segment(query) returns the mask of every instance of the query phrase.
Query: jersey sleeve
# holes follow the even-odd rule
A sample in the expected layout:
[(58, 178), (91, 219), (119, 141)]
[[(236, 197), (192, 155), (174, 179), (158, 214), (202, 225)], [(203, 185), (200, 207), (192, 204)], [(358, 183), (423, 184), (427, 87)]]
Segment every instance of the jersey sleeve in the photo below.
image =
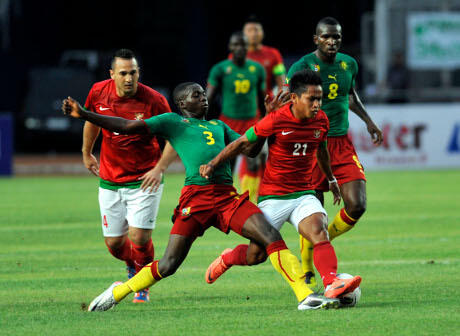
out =
[(266, 73), (264, 67), (260, 65), (259, 68), (259, 79), (258, 86), (259, 90), (265, 92), (266, 88)]
[(221, 69), (221, 68), (218, 63), (217, 65), (215, 65), (211, 68), (208, 79), (208, 84), (209, 84), (216, 87), (220, 84), (222, 76)]
[(154, 111), (152, 111), (153, 113), (153, 115), (158, 115), (166, 113), (171, 112), (171, 109), (167, 100), (166, 99), (163, 95), (159, 95), (157, 99), (157, 100), (156, 104), (153, 105)]
[(306, 68), (301, 60), (299, 60), (291, 66), (286, 77), (286, 83), (289, 84), (289, 82), (293, 75), (297, 72)]
[(352, 88), (355, 87), (356, 83), (356, 79), (358, 71), (358, 65), (355, 59), (353, 58), (351, 59), (352, 81), (351, 86)]
[(165, 113), (163, 114), (146, 119), (144, 121), (148, 128), (151, 134), (158, 135), (162, 136), (167, 139), (175, 132), (173, 131), (179, 132), (177, 125), (178, 120), (181, 117), (174, 113)]
[(228, 125), (223, 122), (221, 122), (224, 128), (226, 143), (227, 144), (232, 142), (236, 140), (240, 137), (240, 134), (232, 130)]
[(275, 120), (274, 115), (278, 114), (273, 112), (272, 112), (259, 121), (254, 125), (254, 132), (257, 137), (267, 137), (273, 134), (274, 132)]
[(93, 88), (91, 88), (86, 99), (86, 101), (84, 105), (85, 109), (96, 112), (95, 111), (93, 104), (93, 97), (94, 93)]
[(273, 49), (273, 53), (275, 61), (274, 64), (272, 71), (273, 75), (277, 76), (282, 75), (284, 75), (286, 72), (285, 65), (284, 67), (283, 59), (280, 53), (277, 49)]

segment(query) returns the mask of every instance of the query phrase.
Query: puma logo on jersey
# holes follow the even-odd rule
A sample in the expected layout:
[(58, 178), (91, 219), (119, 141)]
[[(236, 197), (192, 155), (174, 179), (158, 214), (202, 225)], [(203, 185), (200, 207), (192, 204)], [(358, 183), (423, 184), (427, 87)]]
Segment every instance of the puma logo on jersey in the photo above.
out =
[(334, 76), (329, 74), (328, 77), (328, 78), (333, 79), (336, 81), (337, 81), (336, 76), (338, 75), (335, 74)]
[(295, 131), (283, 131), (280, 133), (284, 136), (285, 135), (287, 135), (294, 132)]
[(99, 110), (100, 108), (100, 112), (101, 111), (109, 110), (111, 108), (107, 108), (100, 106)]

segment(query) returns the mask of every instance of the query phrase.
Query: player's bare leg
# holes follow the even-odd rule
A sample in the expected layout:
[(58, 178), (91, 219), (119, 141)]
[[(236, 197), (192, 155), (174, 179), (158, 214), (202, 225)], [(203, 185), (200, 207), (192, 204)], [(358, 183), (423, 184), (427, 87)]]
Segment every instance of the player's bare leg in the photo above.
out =
[(327, 216), (323, 213), (317, 212), (303, 219), (298, 226), (299, 232), (302, 236), (310, 241), (313, 246), (313, 257), (314, 263), (320, 274), (323, 281), (326, 296), (335, 298), (354, 290), (361, 283), (361, 277), (357, 276), (347, 280), (342, 280), (337, 278), (337, 258), (334, 249), (329, 240), (327, 229)]
[[(355, 180), (342, 184), (340, 187), (341, 193), (344, 203), (344, 207), (338, 211), (333, 220), (328, 227), (329, 238), (331, 241), (337, 237), (347, 232), (352, 229), (360, 217), (362, 216), (366, 209), (366, 182), (363, 180)], [(307, 283), (312, 287), (316, 284), (315, 275), (313, 265), (313, 245), (307, 240), (300, 237), (302, 267), (305, 274)], [(317, 196), (323, 205), (324, 203), (324, 195), (322, 191), (317, 191)]]
[(297, 259), (287, 248), (279, 232), (268, 223), (263, 215), (259, 213), (249, 217), (245, 223), (242, 230), (242, 236), (251, 240), (248, 250), (248, 261), (257, 263), (266, 258), (262, 250), (264, 248), (274, 268), (278, 271), (293, 290), (299, 302), (299, 310), (326, 308), (334, 308), (338, 307), (337, 301), (313, 294), (313, 291), (308, 288), (304, 281), (304, 277)]
[(133, 292), (138, 292), (157, 283), (158, 281), (175, 273), (186, 257), (195, 239), (196, 238), (173, 234), (170, 237), (165, 253), (161, 259), (145, 266), (134, 277), (123, 283), (110, 286), (108, 289), (90, 303), (88, 310), (93, 311), (106, 310), (111, 308), (125, 298), (129, 294)]

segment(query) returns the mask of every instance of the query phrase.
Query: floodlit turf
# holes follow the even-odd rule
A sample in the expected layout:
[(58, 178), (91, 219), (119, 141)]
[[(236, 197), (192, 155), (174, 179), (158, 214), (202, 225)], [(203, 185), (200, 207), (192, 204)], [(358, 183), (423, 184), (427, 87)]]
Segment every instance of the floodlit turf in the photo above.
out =
[[(295, 298), (289, 287), (273, 269), (268, 261), (256, 267), (234, 267), (213, 285), (205, 284), (204, 273), (209, 263), (226, 247), (232, 247), (245, 240), (232, 233), (227, 236), (212, 228), (201, 238), (197, 240), (184, 263), (174, 276), (162, 281), (151, 289), (151, 302), (147, 304), (133, 304), (130, 297), (113, 310), (103, 313), (87, 313), (85, 306), (115, 280), (127, 279), (122, 263), (109, 255), (102, 240), (97, 199), (98, 180), (88, 177), (48, 177), (0, 179), (0, 335), (307, 335), (432, 335), (457, 334), (459, 329), (460, 269), (460, 199), (459, 195), (460, 171), (368, 172), (368, 211), (354, 230), (333, 242), (339, 259), (339, 271), (363, 276), (361, 301), (356, 308), (327, 311), (298, 311)], [(157, 258), (163, 254), (168, 238), (171, 211), (176, 204), (183, 181), (183, 175), (168, 175), (156, 230), (153, 236)], [(298, 255), (298, 238), (293, 228), (286, 224), (282, 232), (289, 247)], [(326, 207), (331, 218), (337, 211), (328, 198)]]

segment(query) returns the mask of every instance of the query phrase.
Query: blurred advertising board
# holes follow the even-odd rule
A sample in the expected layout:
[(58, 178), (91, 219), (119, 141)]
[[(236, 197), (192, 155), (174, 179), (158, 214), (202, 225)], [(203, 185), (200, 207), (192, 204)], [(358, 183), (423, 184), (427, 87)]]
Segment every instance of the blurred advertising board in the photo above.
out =
[(360, 160), (365, 169), (376, 170), (403, 169), (460, 168), (460, 104), (407, 104), (405, 105), (367, 105), (366, 108), (370, 116), (383, 132), (384, 138), (384, 143), (378, 147), (373, 144), (364, 122), (352, 112), (349, 112), (350, 125), (349, 134), (354, 144)]
[(408, 53), (407, 62), (409, 67), (413, 69), (449, 69), (460, 68), (460, 13), (436, 12), (414, 12), (409, 14), (407, 18), (408, 46)]

